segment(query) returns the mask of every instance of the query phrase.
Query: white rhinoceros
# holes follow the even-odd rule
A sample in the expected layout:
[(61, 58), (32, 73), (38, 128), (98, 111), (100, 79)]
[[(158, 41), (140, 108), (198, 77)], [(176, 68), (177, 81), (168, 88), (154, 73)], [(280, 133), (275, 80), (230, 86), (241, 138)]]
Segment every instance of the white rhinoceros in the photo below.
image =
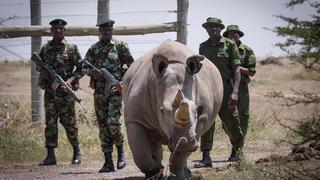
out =
[(176, 179), (185, 179), (184, 166), (189, 155), (197, 149), (199, 137), (206, 132), (209, 127), (213, 124), (221, 105), (223, 96), (223, 86), (220, 73), (213, 63), (201, 56), (182, 44), (171, 40), (167, 40), (159, 46), (148, 52), (132, 64), (126, 73), (123, 79), (123, 86), (124, 114), (128, 140), (136, 166), (143, 172), (147, 178), (157, 175), (161, 175), (163, 167), (161, 164), (163, 158), (162, 149), (163, 144), (167, 144), (171, 152), (170, 165), (171, 178)]

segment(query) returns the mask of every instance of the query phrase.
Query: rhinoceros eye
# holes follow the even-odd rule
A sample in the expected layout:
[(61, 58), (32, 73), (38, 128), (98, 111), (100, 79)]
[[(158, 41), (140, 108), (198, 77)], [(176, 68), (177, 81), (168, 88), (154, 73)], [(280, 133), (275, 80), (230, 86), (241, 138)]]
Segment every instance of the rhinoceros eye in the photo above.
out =
[(203, 113), (204, 109), (204, 107), (200, 105), (198, 107), (197, 105), (196, 111), (197, 115), (201, 115)]
[(164, 106), (161, 106), (160, 111), (163, 116), (164, 111), (163, 108), (163, 107)]

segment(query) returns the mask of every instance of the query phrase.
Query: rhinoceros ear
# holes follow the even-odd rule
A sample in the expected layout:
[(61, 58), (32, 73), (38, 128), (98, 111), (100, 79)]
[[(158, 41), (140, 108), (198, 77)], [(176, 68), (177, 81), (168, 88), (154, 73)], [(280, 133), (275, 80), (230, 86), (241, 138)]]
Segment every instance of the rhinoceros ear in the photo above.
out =
[(155, 54), (152, 59), (152, 66), (154, 71), (158, 77), (162, 77), (162, 76), (164, 73), (169, 63), (167, 58), (164, 56), (159, 54)]
[(192, 74), (190, 75), (195, 74), (199, 72), (202, 66), (203, 65), (199, 62), (201, 61), (205, 58), (204, 57), (200, 55), (194, 55), (190, 57), (189, 57), (186, 64), (186, 69), (187, 73)]

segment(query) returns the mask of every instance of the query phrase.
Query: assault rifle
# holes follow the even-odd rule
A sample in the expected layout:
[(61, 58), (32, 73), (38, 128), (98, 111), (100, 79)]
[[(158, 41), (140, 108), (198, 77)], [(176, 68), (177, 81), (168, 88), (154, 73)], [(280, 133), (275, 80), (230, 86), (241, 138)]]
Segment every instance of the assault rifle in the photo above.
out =
[(55, 91), (57, 89), (59, 85), (63, 87), (65, 87), (65, 91), (77, 102), (83, 107), (86, 112), (87, 110), (81, 103), (81, 101), (82, 99), (76, 95), (72, 88), (67, 85), (65, 81), (61, 78), (61, 76), (56, 73), (51, 67), (51, 66), (43, 62), (42, 60), (37, 53), (34, 52), (32, 55), (31, 60), (35, 62), (36, 64), (42, 68), (48, 73), (50, 77), (54, 82), (52, 85), (52, 87)]
[[(106, 68), (101, 68), (100, 70), (96, 67), (93, 65), (88, 61), (84, 59), (83, 62), (90, 66), (93, 70), (99, 72), (100, 75), (103, 76), (104, 79), (109, 82), (119, 90), (117, 91), (121, 91), (122, 87), (121, 88), (121, 83), (116, 79), (115, 78)], [(118, 89), (119, 88), (121, 89)]]

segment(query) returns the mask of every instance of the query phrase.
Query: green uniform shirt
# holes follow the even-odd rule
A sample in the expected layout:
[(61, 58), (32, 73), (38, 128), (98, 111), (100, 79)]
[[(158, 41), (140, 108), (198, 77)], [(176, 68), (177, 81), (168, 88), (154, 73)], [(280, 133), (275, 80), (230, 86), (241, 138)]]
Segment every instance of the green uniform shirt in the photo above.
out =
[(223, 81), (227, 81), (234, 78), (234, 70), (233, 66), (236, 65), (240, 65), (240, 59), (238, 49), (234, 41), (228, 39), (224, 37), (222, 37), (217, 45), (212, 45), (209, 39), (206, 41), (200, 44), (199, 53), (199, 54), (203, 55), (216, 65), (221, 74)]
[[(256, 72), (256, 58), (254, 53), (252, 49), (246, 45), (242, 43), (241, 44), (241, 40), (240, 43), (238, 47), (240, 56), (241, 64), (242, 67), (247, 68), (248, 68), (248, 70), (252, 72)], [(241, 81), (246, 82), (250, 82), (250, 78), (246, 75), (242, 73), (241, 74)]]
[[(84, 75), (82, 71), (82, 65), (79, 61), (81, 60), (81, 56), (79, 51), (76, 45), (73, 44), (68, 42), (64, 39), (60, 42), (60, 43), (55, 45), (52, 40), (42, 46), (41, 50), (39, 55), (44, 62), (51, 66), (51, 68), (65, 80), (67, 80), (71, 77), (73, 76), (79, 79)], [(53, 82), (53, 80), (44, 80), (40, 75), (39, 80), (39, 82), (42, 88), (46, 90), (50, 90), (51, 87), (50, 87)]]
[[(134, 61), (127, 44), (125, 42), (113, 39), (108, 42), (101, 40), (94, 44), (90, 47), (86, 54), (85, 59), (92, 63), (97, 69), (106, 68), (117, 80), (121, 81), (124, 74), (132, 62)], [(92, 77), (89, 86), (99, 91), (104, 89), (106, 86), (106, 82), (102, 80), (94, 80)], [(87, 70), (88, 75), (91, 75), (90, 70)]]

